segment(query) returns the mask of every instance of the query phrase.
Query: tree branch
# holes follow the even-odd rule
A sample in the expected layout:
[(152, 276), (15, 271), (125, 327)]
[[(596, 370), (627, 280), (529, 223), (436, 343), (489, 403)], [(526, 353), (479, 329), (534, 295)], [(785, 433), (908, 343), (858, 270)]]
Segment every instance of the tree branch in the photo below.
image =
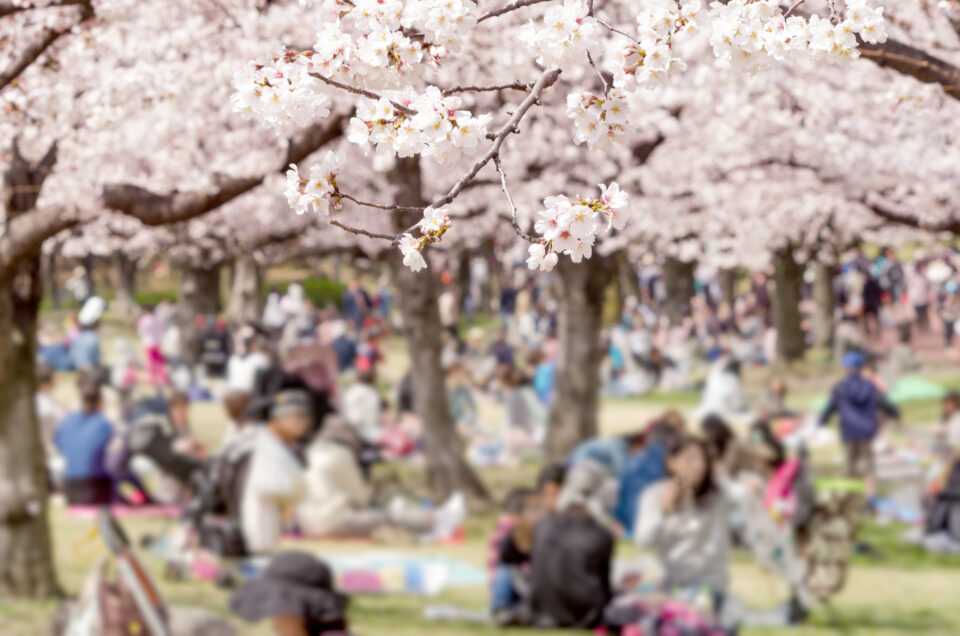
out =
[(532, 243), (539, 242), (536, 238), (523, 231), (519, 224), (517, 219), (518, 211), (517, 207), (510, 194), (508, 187), (505, 173), (502, 167), (499, 155), (494, 155), (493, 161), (500, 176), (501, 184), (502, 189), (507, 199), (511, 209), (511, 224), (516, 234), (525, 240)]
[[(309, 75), (327, 84), (348, 92), (369, 98), (376, 101), (380, 100), (382, 96), (374, 92), (364, 89), (351, 86), (332, 79), (317, 73), (310, 73)], [(417, 115), (416, 111), (391, 100), (390, 103), (395, 109), (407, 116)]]
[(530, 84), (517, 81), (510, 84), (497, 85), (491, 86), (467, 86), (450, 88), (442, 91), (443, 96), (465, 92), (490, 92), (504, 90), (514, 90), (526, 92), (531, 91), (532, 85)]
[(858, 201), (879, 217), (889, 222), (932, 232), (949, 232), (955, 234), (960, 234), (960, 219), (951, 219), (937, 223), (926, 222), (914, 216), (893, 210), (885, 205), (871, 200), (870, 196), (863, 196)]
[(81, 220), (77, 212), (71, 209), (67, 210), (60, 207), (38, 208), (16, 216), (6, 222), (3, 233), (0, 237), (0, 280), (8, 280), (15, 272), (21, 260), (40, 249), (43, 242), (63, 230), (79, 225)]
[(889, 40), (882, 44), (871, 44), (860, 41), (859, 48), (862, 56), (882, 67), (891, 69), (913, 77), (922, 82), (940, 84), (950, 97), (960, 100), (960, 68), (948, 62), (909, 45), (893, 40)]
[(334, 219), (331, 219), (330, 224), (353, 234), (366, 236), (371, 238), (391, 241), (395, 241), (399, 235), (385, 234), (372, 232), (359, 228), (346, 225)]
[(544, 2), (549, 0), (516, 0), (499, 9), (493, 10), (481, 16), (477, 21), (479, 23), (492, 18), (514, 11), (521, 8)]
[[(240, 178), (223, 178), (216, 192), (208, 193), (174, 191), (165, 195), (158, 195), (138, 186), (127, 184), (114, 184), (105, 186), (102, 193), (103, 206), (134, 217), (150, 227), (185, 221), (207, 213), (254, 189), (262, 183), (270, 173), (265, 173), (259, 176)], [(309, 128), (297, 139), (291, 142), (284, 165), (278, 171), (283, 172), (290, 163), (298, 163), (320, 148), (338, 138), (342, 134), (341, 125), (344, 117), (335, 117), (324, 125), (317, 124)]]
[(93, 17), (93, 11), (90, 0), (76, 0), (72, 2), (64, 2), (68, 4), (81, 6), (82, 10), (80, 18), (76, 24), (60, 29), (44, 28), (38, 40), (24, 50), (17, 59), (10, 64), (0, 75), (0, 91), (12, 83), (32, 64), (62, 36), (68, 33), (76, 26)]

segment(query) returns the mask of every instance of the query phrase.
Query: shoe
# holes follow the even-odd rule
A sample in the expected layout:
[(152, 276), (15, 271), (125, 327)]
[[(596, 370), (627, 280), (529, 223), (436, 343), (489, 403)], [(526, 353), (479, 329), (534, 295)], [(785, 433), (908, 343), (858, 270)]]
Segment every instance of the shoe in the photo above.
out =
[(443, 541), (452, 537), (463, 524), (467, 517), (466, 501), (461, 493), (455, 493), (435, 512), (435, 521), (433, 530), (421, 539), (425, 542)]

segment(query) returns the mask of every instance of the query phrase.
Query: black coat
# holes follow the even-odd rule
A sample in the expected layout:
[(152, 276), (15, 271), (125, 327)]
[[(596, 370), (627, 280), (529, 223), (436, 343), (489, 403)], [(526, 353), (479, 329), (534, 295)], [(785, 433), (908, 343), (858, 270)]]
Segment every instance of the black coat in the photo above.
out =
[(559, 513), (541, 520), (535, 529), (532, 553), (531, 590), (531, 606), (535, 626), (549, 628), (561, 627), (582, 628), (593, 628), (601, 623), (605, 608), (612, 597), (610, 578), (611, 564), (615, 542), (611, 533), (591, 518), (573, 513)]

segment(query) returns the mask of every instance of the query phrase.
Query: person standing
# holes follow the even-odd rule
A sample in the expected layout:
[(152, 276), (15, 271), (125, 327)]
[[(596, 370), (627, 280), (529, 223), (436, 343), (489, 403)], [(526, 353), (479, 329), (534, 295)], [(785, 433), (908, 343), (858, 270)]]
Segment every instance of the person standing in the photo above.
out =
[(864, 479), (868, 496), (872, 496), (875, 492), (873, 442), (879, 432), (881, 415), (885, 414), (899, 421), (900, 412), (873, 383), (863, 376), (865, 361), (861, 353), (852, 350), (843, 356), (843, 366), (847, 373), (846, 377), (834, 386), (828, 405), (822, 413), (819, 420), (821, 426), (826, 425), (835, 414), (839, 415), (841, 434), (845, 453), (847, 477)]
[(361, 329), (372, 305), (369, 296), (366, 291), (361, 288), (360, 280), (356, 277), (352, 277), (348, 283), (348, 287), (343, 293), (341, 299), (341, 307), (344, 318), (351, 323), (355, 329)]
[(165, 360), (160, 348), (161, 342), (164, 336), (165, 326), (157, 317), (153, 306), (147, 304), (143, 306), (141, 316), (137, 322), (137, 330), (143, 351), (147, 376), (151, 385), (155, 387), (165, 386), (168, 382), (165, 366)]
[(929, 281), (926, 276), (926, 268), (924, 264), (918, 263), (907, 279), (907, 296), (915, 311), (918, 330), (922, 332), (928, 332), (930, 327), (929, 310), (931, 291), (931, 286)]
[(106, 307), (105, 301), (98, 297), (93, 297), (85, 302), (77, 318), (80, 330), (71, 345), (71, 356), (77, 370), (83, 372), (98, 369), (101, 364), (101, 351), (98, 331), (100, 319)]

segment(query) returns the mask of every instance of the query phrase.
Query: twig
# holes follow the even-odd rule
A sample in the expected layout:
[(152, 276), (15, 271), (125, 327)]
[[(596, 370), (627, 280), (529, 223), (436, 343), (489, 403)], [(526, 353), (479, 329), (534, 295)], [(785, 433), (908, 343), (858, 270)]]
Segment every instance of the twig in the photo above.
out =
[(364, 201), (347, 194), (341, 192), (339, 194), (339, 198), (351, 201), (359, 205), (387, 211), (408, 212), (422, 212), (426, 207), (416, 207), (389, 205), (385, 205)]
[(590, 52), (588, 50), (587, 54), (587, 58), (590, 64), (602, 82), (604, 94), (605, 97), (609, 96), (609, 85), (606, 79), (603, 74), (597, 66), (594, 61)]
[(797, 0), (783, 15), (784, 20), (791, 15), (795, 9), (805, 2), (805, 0)]
[(628, 38), (634, 42), (639, 43), (639, 40), (628, 33), (621, 30), (611, 25), (603, 20), (599, 18), (594, 19), (602, 26), (613, 32), (621, 35)]
[(332, 218), (330, 224), (353, 234), (366, 236), (370, 238), (393, 241), (398, 240), (398, 236), (372, 232), (359, 228), (352, 227), (344, 224)]
[[(429, 207), (438, 208), (448, 204), (456, 198), (476, 176), (479, 172), (492, 158), (498, 154), (503, 142), (509, 134), (519, 131), (517, 127), (526, 113), (534, 104), (539, 102), (540, 96), (545, 89), (555, 84), (561, 72), (559, 68), (543, 72), (527, 96), (514, 112), (510, 119), (496, 134), (488, 151), (454, 185), (443, 197), (431, 203)], [(400, 235), (411, 232), (419, 226), (419, 222), (396, 236), (394, 240), (395, 246), (399, 241)]]
[(484, 21), (513, 11), (524, 7), (544, 2), (549, 0), (515, 0), (515, 1), (499, 9), (493, 10), (481, 16), (477, 21), (479, 23)]
[(448, 95), (465, 92), (488, 92), (504, 90), (514, 90), (527, 92), (532, 89), (532, 85), (528, 83), (523, 83), (518, 81), (510, 84), (491, 86), (473, 86), (455, 87), (441, 91), (443, 95)]
[(506, 175), (502, 167), (499, 154), (493, 156), (494, 164), (500, 176), (502, 190), (506, 196), (511, 209), (511, 224), (516, 234), (525, 240), (532, 243), (539, 242), (535, 238), (523, 231), (519, 224), (517, 219), (518, 209), (510, 194), (507, 184)]
[[(310, 73), (309, 75), (327, 84), (348, 92), (363, 96), (375, 100), (379, 100), (383, 97), (369, 90), (351, 86), (337, 81), (317, 73)], [(397, 110), (407, 116), (412, 116), (417, 114), (417, 112), (396, 102), (390, 101), (391, 105)]]

